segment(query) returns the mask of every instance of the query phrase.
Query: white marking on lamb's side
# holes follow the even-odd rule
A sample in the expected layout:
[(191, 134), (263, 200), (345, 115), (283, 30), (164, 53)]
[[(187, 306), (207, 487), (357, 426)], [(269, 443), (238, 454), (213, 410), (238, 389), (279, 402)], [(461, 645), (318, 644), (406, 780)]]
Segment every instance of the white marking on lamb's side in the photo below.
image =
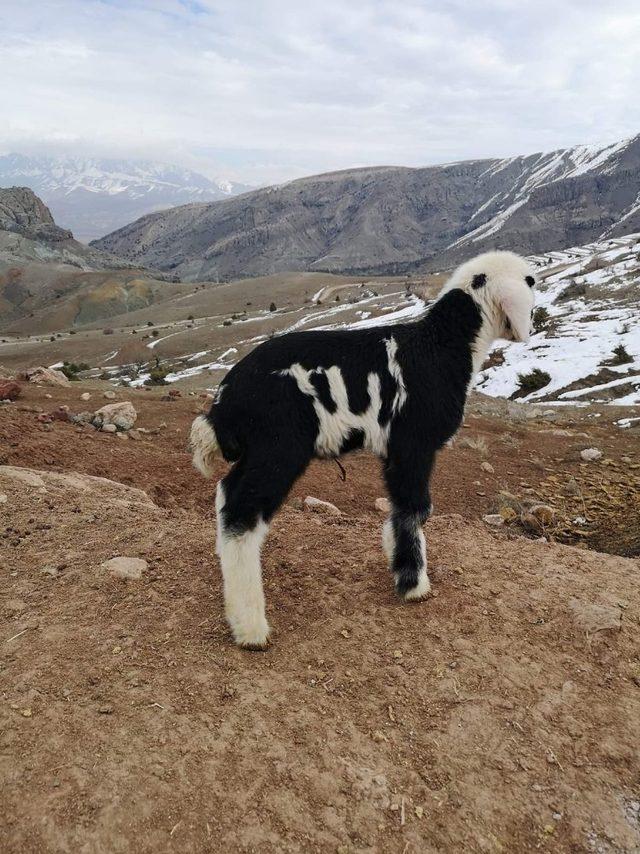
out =
[(261, 547), (268, 530), (267, 524), (260, 519), (254, 528), (239, 535), (225, 530), (222, 513), (225, 503), (224, 487), (219, 482), (216, 493), (217, 533), (216, 550), (221, 562), (226, 617), (237, 645), (254, 648), (262, 648), (267, 645), (270, 631), (266, 618), (260, 555)]
[(208, 478), (212, 476), (213, 472), (213, 460), (218, 450), (218, 441), (214, 430), (207, 418), (203, 414), (194, 419), (191, 427), (190, 436), (190, 446), (192, 454), (193, 465), (203, 476)]
[[(360, 414), (355, 414), (350, 410), (346, 385), (339, 367), (334, 365), (326, 369), (307, 370), (298, 363), (294, 363), (290, 368), (277, 371), (280, 376), (291, 376), (296, 382), (301, 392), (312, 398), (314, 407), (319, 423), (319, 429), (315, 444), (316, 453), (320, 456), (334, 457), (339, 454), (343, 442), (353, 430), (362, 430), (364, 434), (364, 446), (380, 456), (386, 452), (389, 425), (383, 427), (379, 424), (378, 417), (382, 405), (380, 377), (374, 372), (369, 373), (367, 379), (367, 387), (370, 403), (366, 411)], [(336, 412), (330, 413), (318, 398), (317, 392), (310, 380), (310, 374), (324, 372), (328, 381), (331, 395), (336, 405)]]
[(222, 383), (219, 384), (214, 393), (213, 404), (216, 405), (220, 403), (225, 387)]
[(396, 391), (391, 411), (395, 414), (401, 410), (407, 398), (407, 394), (401, 367), (397, 360), (397, 354), (398, 348), (397, 341), (392, 337), (385, 340), (385, 345), (387, 352), (389, 372), (396, 382)]

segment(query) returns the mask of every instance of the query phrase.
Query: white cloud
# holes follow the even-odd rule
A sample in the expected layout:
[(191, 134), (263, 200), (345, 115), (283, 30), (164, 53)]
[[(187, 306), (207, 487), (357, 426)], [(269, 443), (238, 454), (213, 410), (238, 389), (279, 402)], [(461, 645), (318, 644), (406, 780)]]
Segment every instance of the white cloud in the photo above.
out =
[(0, 7), (0, 144), (5, 150), (42, 148), (161, 157), (258, 184), (311, 172), (367, 164), (392, 163), (411, 165), (546, 150), (575, 143), (614, 140), (640, 131), (637, 93), (640, 88), (640, 12), (636, 0), (618, 0), (614, 9), (594, 0), (556, 2), (528, 0), (441, 0), (429, 3), (412, 0), (328, 0), (314, 9), (295, 0), (152, 0), (40, 0), (30, 5), (22, 0), (2, 0)]

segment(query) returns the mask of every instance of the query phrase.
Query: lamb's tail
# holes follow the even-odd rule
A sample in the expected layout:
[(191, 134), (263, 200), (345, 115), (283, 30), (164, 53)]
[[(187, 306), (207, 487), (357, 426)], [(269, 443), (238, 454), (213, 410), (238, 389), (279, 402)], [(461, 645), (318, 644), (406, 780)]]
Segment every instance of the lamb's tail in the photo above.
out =
[(212, 424), (205, 415), (200, 415), (193, 420), (190, 435), (190, 447), (192, 454), (192, 461), (195, 468), (199, 470), (204, 477), (209, 478), (214, 474), (213, 461), (219, 450), (219, 444)]

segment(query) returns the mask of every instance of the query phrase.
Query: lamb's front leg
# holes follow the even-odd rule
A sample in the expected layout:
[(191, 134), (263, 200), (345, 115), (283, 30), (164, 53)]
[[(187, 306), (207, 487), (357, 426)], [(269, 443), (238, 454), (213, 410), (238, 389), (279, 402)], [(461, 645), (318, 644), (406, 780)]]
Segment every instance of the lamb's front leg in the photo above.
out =
[(423, 599), (430, 593), (430, 586), (427, 571), (426, 543), (423, 528), (424, 523), (430, 514), (432, 508), (429, 490), (429, 478), (433, 463), (433, 454), (428, 454), (419, 459), (413, 458), (410, 466), (390, 455), (385, 466), (385, 475), (392, 505), (392, 511), (383, 528), (383, 548), (394, 574), (396, 590), (407, 601)]
[(396, 590), (407, 601), (423, 599), (430, 593), (430, 584), (427, 572), (426, 544), (422, 527), (427, 514), (417, 514), (394, 507), (391, 515), (385, 523), (383, 530), (383, 546), (394, 575)]

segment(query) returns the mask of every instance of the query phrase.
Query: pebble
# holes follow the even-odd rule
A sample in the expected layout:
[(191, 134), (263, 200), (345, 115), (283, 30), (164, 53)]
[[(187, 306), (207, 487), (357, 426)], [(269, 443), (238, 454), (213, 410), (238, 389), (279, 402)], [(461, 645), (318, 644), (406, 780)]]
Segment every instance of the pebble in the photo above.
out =
[(495, 527), (499, 527), (503, 525), (505, 521), (501, 514), (487, 514), (482, 517), (484, 522), (489, 525)]
[(147, 570), (148, 564), (144, 559), (119, 556), (106, 561), (102, 563), (101, 568), (106, 570), (116, 577), (133, 580), (138, 580), (142, 578), (142, 573)]
[(0, 493), (0, 504), (4, 504), (7, 503), (8, 499), (7, 495), (3, 493)]
[(329, 502), (311, 496), (307, 496), (304, 500), (305, 506), (309, 509), (316, 512), (323, 512), (330, 515), (339, 516), (342, 514), (339, 508)]
[(387, 514), (391, 512), (391, 507), (390, 503), (388, 499), (384, 497), (380, 497), (375, 500), (375, 509), (379, 512), (383, 514)]
[(112, 391), (106, 391), (102, 394), (105, 399), (112, 400), (116, 398), (116, 393)]
[(117, 432), (117, 428), (115, 424), (104, 424), (101, 428), (102, 433), (103, 432), (110, 433), (115, 433)]
[(59, 573), (58, 567), (54, 565), (46, 565), (41, 568), (41, 572), (52, 577), (58, 577)]
[(596, 448), (588, 448), (581, 450), (580, 455), (581, 459), (586, 462), (592, 462), (601, 459), (603, 455), (602, 451)]
[(80, 399), (84, 401), (87, 401), (91, 399), (91, 395), (89, 392), (85, 392), (81, 394)]
[(482, 470), (488, 473), (494, 473), (494, 468), (489, 462), (485, 461), (483, 461), (480, 466)]

